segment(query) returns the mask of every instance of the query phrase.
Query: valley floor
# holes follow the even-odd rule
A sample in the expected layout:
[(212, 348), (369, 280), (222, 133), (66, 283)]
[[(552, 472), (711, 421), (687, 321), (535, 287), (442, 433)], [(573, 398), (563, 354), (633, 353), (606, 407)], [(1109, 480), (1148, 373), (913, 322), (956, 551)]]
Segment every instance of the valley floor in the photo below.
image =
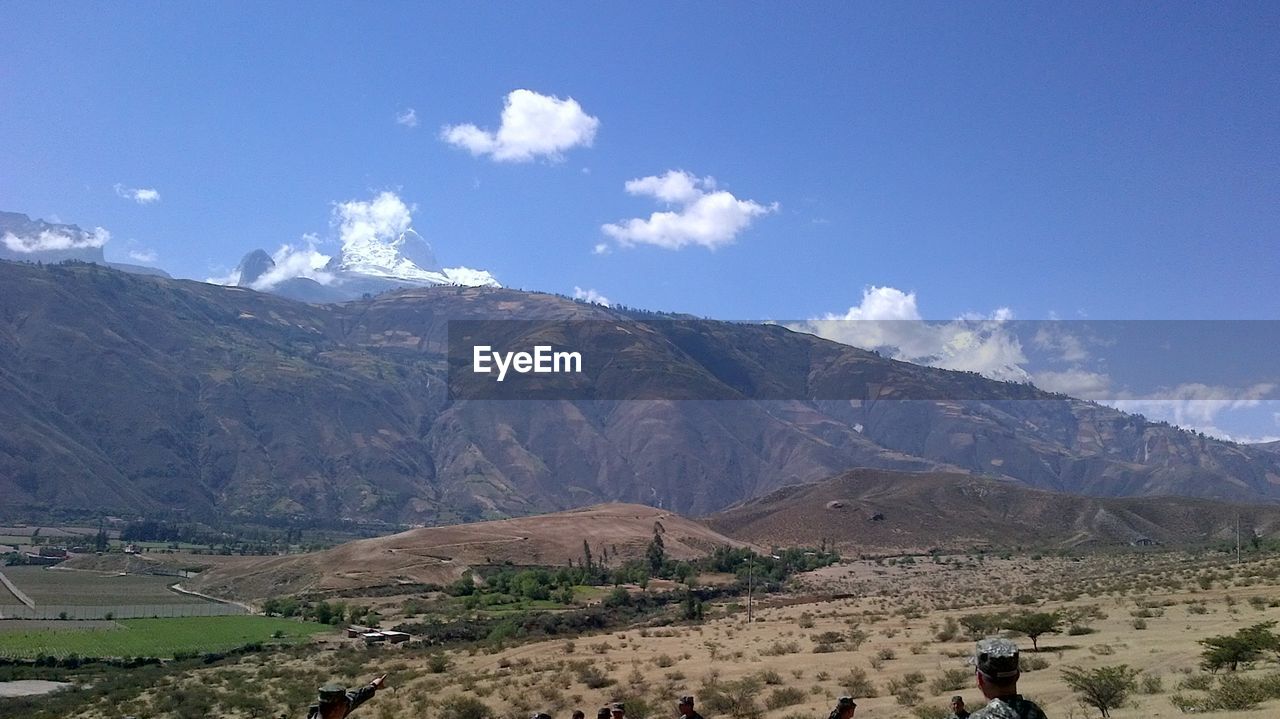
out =
[[(1178, 702), (1188, 706), (1212, 696), (1221, 680), (1200, 671), (1200, 640), (1280, 618), (1280, 556), (1237, 564), (1222, 555), (1155, 552), (1067, 558), (1012, 557), (979, 559), (973, 556), (848, 562), (805, 575), (797, 593), (761, 598), (749, 624), (741, 605), (721, 605), (705, 623), (631, 628), (610, 633), (539, 641), (501, 648), (481, 647), (443, 651), (410, 647), (363, 649), (335, 637), (319, 644), (166, 674), (139, 694), (111, 700), (113, 713), (150, 717), (184, 716), (197, 708), (229, 717), (301, 715), (319, 684), (335, 679), (351, 686), (387, 671), (389, 688), (360, 710), (358, 717), (515, 717), (545, 710), (558, 719), (579, 708), (588, 714), (616, 699), (629, 702), (628, 716), (674, 716), (673, 698), (689, 692), (700, 698), (703, 715), (781, 718), (825, 716), (839, 694), (856, 695), (859, 718), (936, 717), (952, 694), (963, 694), (972, 709), (981, 704), (966, 658), (973, 649), (962, 620), (977, 613), (1074, 610), (1082, 617), (1075, 632), (1040, 636), (1038, 653), (1023, 636), (1024, 674), (1019, 688), (1055, 718), (1098, 716), (1096, 709), (1083, 709), (1062, 679), (1063, 668), (1127, 665), (1143, 672), (1126, 706), (1111, 712), (1116, 719), (1182, 716)], [(1202, 716), (1271, 716), (1280, 710), (1280, 699), (1269, 699), (1248, 712), (1196, 712)], [(64, 715), (100, 717), (107, 704), (87, 697)], [(1259, 661), (1241, 674), (1260, 677), (1280, 672), (1273, 661)]]

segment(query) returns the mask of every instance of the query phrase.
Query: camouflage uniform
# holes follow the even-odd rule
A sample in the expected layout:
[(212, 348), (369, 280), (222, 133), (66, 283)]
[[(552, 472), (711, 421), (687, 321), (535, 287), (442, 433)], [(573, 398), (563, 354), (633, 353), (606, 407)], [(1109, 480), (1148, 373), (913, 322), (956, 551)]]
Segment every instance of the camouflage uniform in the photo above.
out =
[(1037, 704), (1016, 694), (1010, 696), (993, 699), (984, 707), (977, 710), (970, 715), (970, 719), (1047, 719), (1045, 714)]
[[(339, 687), (327, 685), (321, 689), (321, 696), (338, 692), (345, 693), (347, 701), (347, 707), (344, 716), (348, 715), (376, 693), (376, 687), (370, 684), (353, 691), (346, 691)], [(314, 704), (309, 707), (308, 719), (318, 719), (322, 716), (320, 704)]]
[[(992, 638), (980, 641), (972, 661), (981, 675), (998, 686), (1006, 686), (1016, 691), (1016, 683), (1020, 675), (1020, 654), (1016, 644), (1006, 639)], [(969, 719), (1048, 719), (1038, 705), (1016, 693), (1005, 696), (994, 698), (984, 707), (972, 712)]]

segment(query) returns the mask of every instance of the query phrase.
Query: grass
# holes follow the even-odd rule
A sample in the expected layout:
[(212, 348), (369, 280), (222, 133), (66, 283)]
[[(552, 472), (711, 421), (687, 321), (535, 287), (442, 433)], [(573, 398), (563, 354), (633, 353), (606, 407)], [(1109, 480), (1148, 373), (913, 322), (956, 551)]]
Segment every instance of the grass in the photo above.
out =
[(40, 655), (62, 657), (74, 654), (83, 657), (172, 657), (179, 654), (221, 652), (255, 642), (296, 642), (316, 634), (331, 631), (330, 626), (281, 618), (255, 616), (226, 616), (120, 620), (113, 627), (107, 623), (80, 631), (65, 631), (50, 629), (0, 633), (0, 658), (30, 659)]
[[(0, 570), (39, 606), (44, 605), (71, 606), (104, 606), (202, 603), (206, 600), (170, 591), (168, 586), (179, 580), (169, 577), (137, 575), (111, 575), (28, 566), (12, 566)], [(18, 604), (7, 591), (0, 595), (0, 602)]]

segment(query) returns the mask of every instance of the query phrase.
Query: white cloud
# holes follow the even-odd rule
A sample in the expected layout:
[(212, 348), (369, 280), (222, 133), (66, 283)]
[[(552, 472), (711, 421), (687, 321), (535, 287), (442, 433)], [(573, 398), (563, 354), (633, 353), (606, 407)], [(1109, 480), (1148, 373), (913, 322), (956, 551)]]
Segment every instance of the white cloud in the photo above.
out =
[(623, 247), (639, 244), (648, 244), (668, 249), (680, 249), (691, 244), (712, 249), (732, 243), (741, 232), (748, 228), (755, 218), (777, 211), (778, 203), (764, 205), (751, 200), (740, 200), (728, 191), (718, 190), (713, 177), (698, 178), (682, 170), (672, 170), (660, 176), (651, 176), (630, 180), (625, 185), (626, 191), (632, 195), (652, 197), (660, 201), (678, 206), (678, 211), (653, 212), (648, 219), (637, 218), (603, 225), (602, 231)]
[(1025, 382), (1030, 376), (1024, 367), (1027, 361), (1018, 338), (1003, 325), (1012, 318), (1012, 310), (1000, 308), (986, 316), (971, 314), (951, 322), (933, 323), (923, 321), (918, 307), (916, 294), (891, 287), (870, 286), (864, 289), (861, 302), (842, 313), (828, 313), (822, 317), (790, 325), (792, 329), (813, 334), (845, 344), (879, 351), (894, 359), (946, 369), (975, 372), (994, 379)]
[(1100, 400), (1115, 396), (1111, 389), (1111, 379), (1108, 375), (1076, 367), (1061, 371), (1042, 371), (1033, 373), (1032, 382), (1038, 387), (1047, 391), (1059, 393), (1078, 398)]
[(408, 108), (395, 114), (395, 122), (400, 125), (410, 128), (415, 128), (418, 124), (418, 119), (414, 108)]
[(1067, 362), (1081, 362), (1088, 359), (1090, 355), (1084, 339), (1059, 327), (1054, 323), (1043, 323), (1038, 328), (1032, 340), (1034, 346), (1043, 351), (1056, 353), (1059, 360)]
[[(241, 275), (239, 268), (230, 271), (223, 275), (210, 276), (205, 279), (206, 283), (225, 286), (234, 286), (238, 285)], [(224, 267), (210, 266), (210, 271), (216, 272), (221, 271)]]
[(147, 250), (131, 250), (128, 252), (128, 256), (135, 261), (145, 263), (153, 263), (157, 261), (159, 255), (153, 250)]
[(413, 207), (408, 206), (395, 192), (383, 191), (368, 202), (355, 200), (335, 204), (334, 214), (338, 225), (339, 236), (344, 248), (371, 243), (386, 243), (394, 240), (411, 228)]
[(1185, 383), (1175, 387), (1149, 393), (1140, 398), (1121, 398), (1102, 402), (1107, 405), (1126, 412), (1142, 414), (1150, 419), (1166, 421), (1182, 428), (1225, 439), (1243, 442), (1267, 441), (1267, 438), (1241, 437), (1219, 427), (1217, 421), (1221, 414), (1228, 411), (1257, 407), (1263, 402), (1271, 402), (1278, 385), (1271, 383), (1258, 383), (1242, 388), (1236, 388), (1198, 383)]
[(111, 238), (110, 232), (100, 226), (91, 232), (81, 230), (77, 232), (58, 230), (43, 230), (37, 234), (20, 236), (8, 231), (4, 234), (0, 241), (9, 251), (20, 253), (29, 253), (103, 247)]
[(581, 300), (606, 307), (611, 307), (611, 301), (605, 296), (594, 289), (584, 289), (575, 285), (573, 295), (575, 299)]
[(114, 187), (116, 194), (122, 198), (132, 200), (140, 204), (149, 204), (160, 201), (160, 194), (155, 188), (131, 188), (118, 183)]
[(592, 253), (599, 255), (607, 254), (609, 252), (610, 248), (608, 244), (603, 242), (599, 242), (601, 243), (596, 243), (593, 247)]
[(561, 160), (564, 152), (576, 146), (591, 146), (600, 123), (599, 119), (586, 114), (574, 98), (561, 99), (525, 89), (517, 89), (508, 94), (501, 116), (501, 124), (496, 132), (486, 131), (472, 124), (464, 124), (442, 127), (441, 139), (455, 146), (464, 148), (478, 156), (488, 155), (495, 161), (524, 162), (543, 157), (555, 161)]
[(329, 284), (333, 278), (331, 274), (323, 270), (332, 257), (317, 250), (315, 246), (315, 236), (305, 234), (299, 244), (283, 244), (271, 257), (276, 265), (252, 282), (251, 287), (256, 290), (265, 291), (286, 280), (297, 278), (309, 278), (321, 284)]

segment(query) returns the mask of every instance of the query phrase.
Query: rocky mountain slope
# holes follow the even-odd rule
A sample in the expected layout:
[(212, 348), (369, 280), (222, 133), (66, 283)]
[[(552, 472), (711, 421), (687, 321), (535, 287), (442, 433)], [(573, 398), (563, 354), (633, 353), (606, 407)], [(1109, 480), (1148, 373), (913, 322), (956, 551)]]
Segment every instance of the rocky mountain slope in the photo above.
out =
[[(854, 467), (975, 472), (1060, 491), (1108, 496), (1177, 494), (1270, 501), (1280, 497), (1280, 455), (1217, 441), (1098, 406), (964, 373), (919, 367), (775, 326), (712, 322), (649, 324), (627, 345), (605, 349), (616, 357), (596, 379), (610, 399), (586, 401), (450, 401), (445, 390), (448, 320), (473, 318), (596, 319), (607, 322), (573, 324), (577, 333), (638, 322), (639, 316), (556, 296), (492, 288), (423, 287), (339, 305), (309, 305), (241, 288), (129, 275), (93, 265), (0, 264), (0, 513), (52, 510), (126, 513), (180, 511), (190, 516), (303, 516), (439, 523), (558, 510), (610, 501), (639, 502), (689, 514), (705, 514), (792, 484), (815, 481)], [(735, 399), (749, 396), (828, 397), (853, 386), (883, 386), (940, 397), (975, 397), (967, 401)], [(680, 382), (688, 401), (630, 400), (658, 383)], [(591, 347), (592, 336), (576, 336), (567, 343)]]

